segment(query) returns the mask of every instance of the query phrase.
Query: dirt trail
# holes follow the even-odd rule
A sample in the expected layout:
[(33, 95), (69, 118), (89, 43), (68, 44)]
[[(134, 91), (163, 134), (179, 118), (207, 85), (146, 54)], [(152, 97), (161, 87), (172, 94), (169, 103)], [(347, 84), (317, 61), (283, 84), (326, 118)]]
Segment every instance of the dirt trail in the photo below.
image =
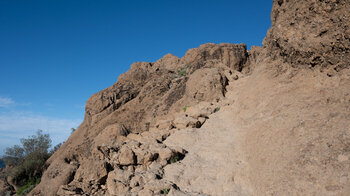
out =
[(292, 71), (278, 77), (273, 77), (274, 73), (267, 73), (249, 76), (234, 82), (228, 86), (225, 102), (233, 104), (221, 108), (219, 112), (211, 115), (202, 128), (198, 129), (185, 129), (176, 132), (167, 139), (165, 143), (170, 146), (180, 146), (189, 152), (181, 162), (165, 166), (165, 178), (178, 185), (181, 190), (211, 195), (347, 195), (350, 191), (346, 187), (350, 186), (349, 175), (349, 153), (348, 149), (350, 132), (346, 128), (350, 126), (348, 119), (349, 101), (350, 71), (344, 71), (342, 75), (332, 78), (305, 70), (294, 76)]
[[(240, 137), (233, 120), (234, 116), (232, 112), (232, 105), (227, 105), (220, 108), (220, 111), (211, 115), (204, 125), (199, 129), (190, 128), (177, 131), (173, 134), (165, 141), (166, 145), (174, 147), (180, 147), (189, 151), (184, 160), (165, 167), (165, 179), (173, 182), (179, 186), (181, 190), (188, 192), (193, 192), (202, 193), (210, 195), (250, 195), (250, 191), (246, 187), (242, 188), (237, 182), (236, 175), (244, 166), (244, 162), (238, 157), (237, 146)], [(232, 85), (227, 87), (229, 91), (226, 98), (223, 102), (233, 103)], [(235, 88), (241, 83), (236, 81)]]

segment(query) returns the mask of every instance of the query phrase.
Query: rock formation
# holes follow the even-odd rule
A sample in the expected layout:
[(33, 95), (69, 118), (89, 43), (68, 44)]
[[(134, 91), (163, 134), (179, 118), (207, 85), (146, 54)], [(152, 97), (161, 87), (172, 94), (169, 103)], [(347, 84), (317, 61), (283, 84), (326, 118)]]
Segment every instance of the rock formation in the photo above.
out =
[(272, 26), (269, 31), (264, 41), (264, 45), (269, 53), (273, 54), (274, 58), (280, 58), (291, 66), (320, 66), (333, 69), (337, 71), (347, 67), (350, 59), (349, 53), (350, 43), (350, 31), (349, 27), (350, 23), (350, 0), (309, 0), (305, 1), (291, 0), (278, 0), (273, 2), (273, 9), (271, 15)]
[(245, 44), (205, 44), (190, 50), (181, 58), (168, 54), (154, 63), (146, 62), (134, 63), (128, 72), (120, 76), (114, 85), (91, 96), (87, 102), (84, 122), (80, 126), (47, 162), (47, 168), (39, 185), (32, 191), (31, 195), (216, 195), (350, 195), (350, 103), (349, 10), (350, 0), (273, 0), (272, 25), (264, 41), (264, 47), (253, 47), (249, 52)]
[(163, 179), (165, 166), (182, 159), (186, 153), (185, 149), (167, 146), (163, 142), (170, 135), (178, 129), (189, 128), (199, 128), (203, 125), (210, 114), (214, 113), (219, 104), (225, 97), (228, 78), (240, 75), (240, 71), (248, 67), (249, 57), (245, 44), (205, 44), (196, 49), (189, 50), (184, 57), (179, 58), (169, 54), (154, 63), (134, 63), (128, 72), (120, 76), (116, 84), (90, 97), (86, 105), (86, 113), (84, 122), (48, 161), (48, 168), (41, 180), (48, 183), (42, 183), (34, 190), (33, 194), (51, 195), (88, 194), (102, 195), (107, 193), (113, 195), (149, 193), (155, 195), (177, 186), (173, 183)]

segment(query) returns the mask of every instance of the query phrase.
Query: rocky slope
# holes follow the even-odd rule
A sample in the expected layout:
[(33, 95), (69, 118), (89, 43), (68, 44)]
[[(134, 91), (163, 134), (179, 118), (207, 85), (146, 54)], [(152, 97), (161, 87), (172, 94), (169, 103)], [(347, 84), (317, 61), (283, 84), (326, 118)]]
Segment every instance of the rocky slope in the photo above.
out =
[[(33, 194), (53, 195), (82, 194), (104, 194), (119, 195), (126, 192), (138, 194), (145, 192), (160, 193), (176, 185), (173, 182), (162, 180), (164, 167), (183, 158), (186, 153), (185, 149), (168, 146), (162, 142), (176, 130), (188, 127), (199, 128), (204, 124), (209, 115), (215, 111), (227, 92), (228, 77), (239, 77), (241, 71), (245, 70), (250, 64), (250, 56), (244, 44), (205, 44), (196, 49), (189, 50), (184, 57), (179, 58), (169, 54), (154, 63), (134, 63), (128, 72), (120, 76), (116, 84), (92, 96), (86, 104), (86, 115), (83, 123), (54, 155), (47, 162), (48, 168), (42, 179), (43, 183), (39, 185)], [(188, 110), (192, 114), (184, 115), (184, 110)], [(118, 178), (124, 176), (122, 180)]]
[(350, 46), (349, 31), (349, 0), (274, 0), (272, 14), (272, 26), (264, 41), (264, 47), (253, 47), (249, 52), (244, 44), (206, 44), (188, 51), (182, 59), (169, 54), (154, 63), (134, 63), (128, 72), (120, 76), (114, 85), (90, 97), (86, 105), (86, 113), (84, 121), (65, 143), (47, 162), (47, 169), (40, 184), (32, 191), (31, 195), (227, 195), (350, 195), (350, 175), (350, 91), (349, 50)]

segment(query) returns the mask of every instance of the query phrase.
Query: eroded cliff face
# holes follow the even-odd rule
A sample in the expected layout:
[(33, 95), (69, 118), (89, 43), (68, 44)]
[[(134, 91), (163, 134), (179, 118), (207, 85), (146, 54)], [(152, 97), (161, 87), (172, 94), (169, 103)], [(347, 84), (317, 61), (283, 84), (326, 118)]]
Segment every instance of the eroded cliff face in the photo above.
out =
[(176, 195), (348, 195), (350, 184), (349, 116), (350, 112), (349, 34), (349, 0), (273, 0), (272, 25), (264, 41), (264, 47), (253, 47), (249, 52), (244, 44), (205, 44), (189, 51), (181, 58), (169, 54), (154, 63), (146, 62), (134, 63), (128, 72), (120, 76), (114, 85), (91, 96), (87, 102), (84, 122), (49, 160), (41, 183), (32, 191), (31, 195), (159, 195), (163, 194)]
[(282, 58), (283, 61), (293, 66), (321, 67), (338, 71), (347, 67), (350, 59), (349, 51), (350, 49), (350, 0), (309, 0), (305, 1), (295, 0), (273, 0), (273, 9), (271, 15), (272, 26), (269, 31), (264, 41), (264, 46), (266, 46), (268, 52), (273, 54), (274, 58)]

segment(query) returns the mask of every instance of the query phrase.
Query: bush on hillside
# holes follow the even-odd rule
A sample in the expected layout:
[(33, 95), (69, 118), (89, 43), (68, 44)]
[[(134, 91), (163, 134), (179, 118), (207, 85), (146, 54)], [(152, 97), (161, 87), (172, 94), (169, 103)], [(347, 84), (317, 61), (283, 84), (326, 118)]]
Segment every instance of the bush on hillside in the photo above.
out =
[(13, 183), (20, 186), (27, 185), (30, 181), (32, 185), (34, 182), (38, 182), (42, 175), (44, 169), (44, 165), (46, 161), (50, 156), (52, 152), (49, 152), (49, 148), (51, 147), (51, 140), (49, 134), (43, 134), (40, 129), (36, 134), (26, 138), (21, 138), (21, 145), (16, 145), (12, 147), (6, 149), (5, 154), (3, 158), (5, 164), (11, 167), (6, 175), (12, 176)]

